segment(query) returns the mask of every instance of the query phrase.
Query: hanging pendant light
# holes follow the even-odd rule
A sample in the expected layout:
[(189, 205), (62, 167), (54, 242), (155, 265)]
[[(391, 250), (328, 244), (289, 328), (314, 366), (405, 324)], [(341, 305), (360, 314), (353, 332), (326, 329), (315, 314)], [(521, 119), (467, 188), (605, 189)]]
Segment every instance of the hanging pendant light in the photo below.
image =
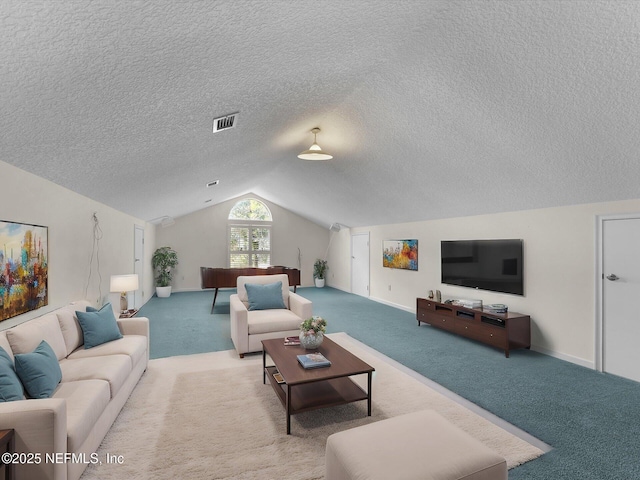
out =
[(314, 134), (314, 142), (308, 150), (301, 152), (298, 156), (298, 158), (306, 160), (328, 160), (334, 158), (330, 153), (324, 152), (321, 148), (317, 143), (316, 137), (320, 130), (319, 128), (314, 128), (310, 131)]

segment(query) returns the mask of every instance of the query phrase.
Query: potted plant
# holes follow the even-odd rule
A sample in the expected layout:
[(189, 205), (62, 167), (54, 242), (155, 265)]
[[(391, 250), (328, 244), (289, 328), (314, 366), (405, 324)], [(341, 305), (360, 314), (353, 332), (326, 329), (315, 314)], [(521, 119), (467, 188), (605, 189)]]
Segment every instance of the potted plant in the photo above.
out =
[(313, 274), (316, 288), (320, 288), (324, 287), (325, 283), (325, 276), (328, 269), (328, 264), (326, 260), (317, 259), (314, 264), (314, 270)]
[(169, 297), (171, 293), (171, 284), (173, 276), (173, 272), (172, 271), (178, 263), (177, 253), (169, 246), (157, 248), (152, 257), (152, 266), (156, 274), (155, 278), (156, 286), (156, 293), (158, 297)]

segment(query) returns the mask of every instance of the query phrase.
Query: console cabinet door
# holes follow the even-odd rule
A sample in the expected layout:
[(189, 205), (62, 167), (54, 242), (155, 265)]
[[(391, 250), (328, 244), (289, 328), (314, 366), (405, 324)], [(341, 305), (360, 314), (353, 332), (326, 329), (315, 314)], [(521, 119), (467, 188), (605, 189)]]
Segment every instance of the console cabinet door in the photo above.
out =
[(462, 336), (473, 339), (480, 340), (482, 336), (482, 328), (474, 322), (465, 320), (457, 319), (456, 326), (456, 333)]
[(456, 331), (455, 323), (455, 319), (452, 317), (440, 314), (432, 316), (433, 320), (430, 325), (449, 331), (454, 332)]
[(417, 318), (418, 322), (421, 322), (430, 323), (428, 319), (429, 319), (430, 315), (431, 312), (427, 310), (420, 308), (417, 311)]
[(504, 328), (487, 326), (483, 326), (482, 337), (480, 340), (488, 344), (504, 349), (508, 348), (507, 332)]

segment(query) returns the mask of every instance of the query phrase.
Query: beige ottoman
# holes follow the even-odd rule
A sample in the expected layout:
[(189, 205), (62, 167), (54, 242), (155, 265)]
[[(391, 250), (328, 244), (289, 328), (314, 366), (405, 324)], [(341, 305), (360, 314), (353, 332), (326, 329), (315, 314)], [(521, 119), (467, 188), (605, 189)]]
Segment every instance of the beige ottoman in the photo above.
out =
[(326, 480), (407, 480), (411, 479), (430, 480), (504, 480), (508, 478), (506, 460), (480, 442), (446, 420), (435, 411), (425, 410), (395, 417), (337, 433), (328, 437), (326, 447)]

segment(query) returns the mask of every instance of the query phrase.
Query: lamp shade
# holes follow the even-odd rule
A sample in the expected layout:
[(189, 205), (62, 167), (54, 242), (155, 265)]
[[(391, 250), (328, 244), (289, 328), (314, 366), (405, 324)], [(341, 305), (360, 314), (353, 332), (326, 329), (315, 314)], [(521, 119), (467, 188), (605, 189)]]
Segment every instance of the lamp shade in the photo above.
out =
[(324, 152), (318, 144), (314, 143), (308, 150), (301, 152), (298, 156), (298, 158), (306, 160), (328, 160), (334, 158), (330, 153)]
[(136, 274), (126, 274), (124, 275), (112, 275), (110, 278), (110, 292), (126, 292), (138, 290), (139, 286), (138, 275)]
[(298, 156), (298, 158), (306, 160), (329, 160), (333, 158), (332, 155), (322, 150), (320, 146), (317, 143), (316, 137), (320, 130), (319, 128), (315, 128), (311, 131), (314, 135), (314, 141), (308, 150), (301, 152)]

